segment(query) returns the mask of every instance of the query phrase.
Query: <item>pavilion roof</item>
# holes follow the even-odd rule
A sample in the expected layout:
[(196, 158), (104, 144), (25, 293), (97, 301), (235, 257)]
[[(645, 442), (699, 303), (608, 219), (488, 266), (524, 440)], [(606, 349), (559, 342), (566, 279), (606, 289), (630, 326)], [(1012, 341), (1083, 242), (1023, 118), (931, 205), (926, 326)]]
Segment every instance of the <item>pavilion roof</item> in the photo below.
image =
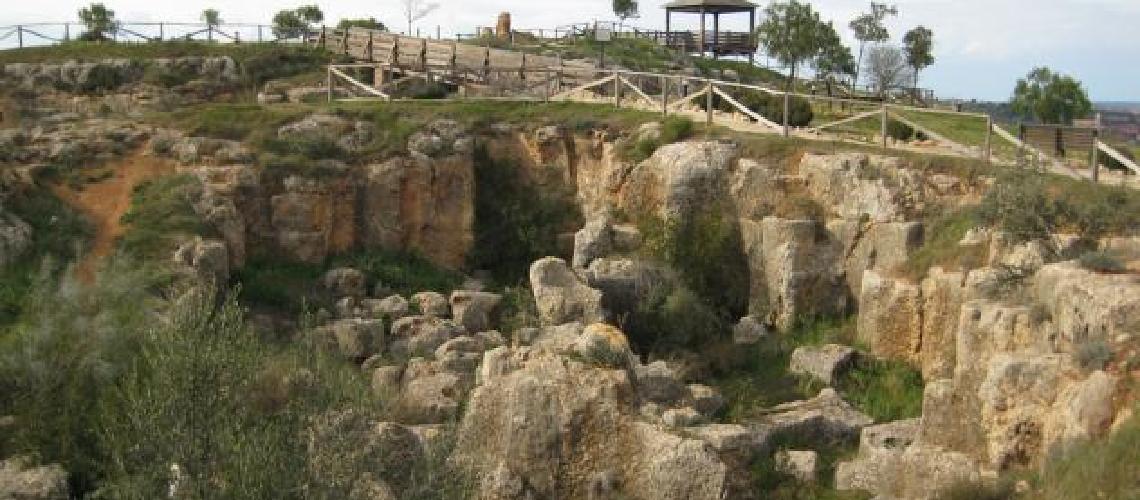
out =
[(748, 12), (757, 9), (757, 4), (744, 0), (673, 0), (665, 5), (664, 8), (671, 11), (682, 12), (693, 12), (720, 13)]

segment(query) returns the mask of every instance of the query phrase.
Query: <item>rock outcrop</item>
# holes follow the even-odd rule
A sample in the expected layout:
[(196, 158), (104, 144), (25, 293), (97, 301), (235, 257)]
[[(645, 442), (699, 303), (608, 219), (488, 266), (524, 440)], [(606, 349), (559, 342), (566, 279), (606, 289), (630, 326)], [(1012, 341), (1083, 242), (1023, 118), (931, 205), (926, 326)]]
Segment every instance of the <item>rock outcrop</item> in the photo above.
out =
[(70, 493), (67, 480), (69, 475), (58, 465), (36, 466), (30, 465), (25, 459), (18, 457), (0, 461), (0, 498), (19, 500), (65, 500), (70, 497)]
[(31, 244), (32, 230), (29, 225), (14, 215), (5, 212), (0, 205), (0, 268), (19, 258)]
[[(705, 442), (681, 437), (633, 417), (640, 390), (627, 369), (594, 366), (559, 355), (554, 342), (543, 345), (487, 352), (479, 387), (474, 390), (462, 423), (454, 459), (484, 478), (482, 496), (500, 499), (503, 489), (494, 485), (510, 484), (511, 498), (588, 498), (598, 490), (619, 493), (629, 498), (682, 499), (717, 499), (724, 495), (726, 466)], [(571, 332), (568, 344), (576, 344)]]
[(602, 306), (602, 293), (588, 285), (561, 259), (551, 257), (539, 260), (531, 266), (529, 276), (540, 319), (547, 325), (555, 325), (575, 321), (590, 323), (604, 322), (607, 315)]

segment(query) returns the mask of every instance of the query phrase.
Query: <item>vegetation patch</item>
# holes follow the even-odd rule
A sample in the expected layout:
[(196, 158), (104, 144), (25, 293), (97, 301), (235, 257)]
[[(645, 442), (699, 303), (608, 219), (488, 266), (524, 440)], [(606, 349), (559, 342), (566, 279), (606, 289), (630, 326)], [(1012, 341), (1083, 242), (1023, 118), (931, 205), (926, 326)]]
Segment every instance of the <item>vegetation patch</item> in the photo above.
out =
[(1110, 253), (1101, 251), (1096, 251), (1083, 254), (1078, 260), (1078, 262), (1082, 268), (1099, 273), (1114, 274), (1124, 272), (1126, 269), (1124, 264), (1115, 256)]
[(476, 196), (475, 201), (475, 241), (468, 263), (469, 268), (490, 271), (499, 282), (512, 285), (519, 277), (527, 275), (530, 265), (539, 258), (566, 254), (559, 244), (559, 236), (576, 230), (584, 223), (570, 191), (560, 192), (555, 188), (538, 189), (524, 180), (519, 166), (507, 161), (493, 159), (482, 144), (475, 151)]
[(967, 208), (951, 211), (933, 211), (939, 214), (926, 224), (924, 245), (911, 255), (904, 267), (906, 274), (913, 279), (918, 280), (922, 279), (932, 267), (941, 267), (947, 270), (969, 270), (982, 266), (989, 250), (987, 245), (964, 246), (959, 244), (971, 229), (979, 227), (981, 223), (974, 209)]
[(170, 250), (180, 242), (194, 236), (214, 236), (214, 231), (194, 210), (193, 201), (202, 188), (198, 179), (188, 174), (162, 177), (144, 182), (135, 188), (131, 202), (131, 207), (121, 220), (128, 226), (120, 244), (124, 252), (142, 261), (153, 262), (168, 259)]
[(29, 294), (37, 278), (45, 273), (49, 276), (56, 276), (59, 266), (74, 259), (91, 235), (91, 229), (82, 216), (73, 211), (61, 200), (44, 187), (34, 186), (13, 192), (5, 201), (5, 209), (27, 223), (32, 229), (31, 246), (19, 259), (0, 269), (0, 331), (17, 320), (28, 304)]

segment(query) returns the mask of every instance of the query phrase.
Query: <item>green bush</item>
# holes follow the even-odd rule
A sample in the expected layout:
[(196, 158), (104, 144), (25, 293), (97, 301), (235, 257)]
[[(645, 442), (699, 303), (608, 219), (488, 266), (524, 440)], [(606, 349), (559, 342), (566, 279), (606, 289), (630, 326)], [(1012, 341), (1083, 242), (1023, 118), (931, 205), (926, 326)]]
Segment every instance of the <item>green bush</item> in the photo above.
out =
[(33, 292), (34, 304), (17, 327), (0, 338), (0, 407), (15, 418), (14, 426), (0, 438), (0, 452), (34, 456), (46, 463), (60, 463), (69, 472), (72, 492), (76, 497), (123, 498), (166, 497), (173, 464), (180, 468), (179, 493), (187, 497), (256, 498), (293, 498), (300, 492), (320, 498), (347, 498), (361, 477), (380, 477), (399, 488), (402, 498), (434, 498), (463, 491), (471, 485), (443, 462), (447, 449), (432, 450), (426, 459), (392, 461), (393, 453), (376, 453), (365, 446), (374, 422), (389, 419), (386, 403), (374, 397), (358, 367), (328, 356), (306, 344), (271, 344), (247, 332), (241, 308), (232, 298), (199, 292), (182, 293), (176, 302), (166, 302), (149, 295), (154, 288), (145, 268), (118, 260), (89, 288), (68, 280), (58, 285), (46, 275)]
[(172, 65), (163, 67), (156, 64), (151, 64), (146, 66), (143, 76), (143, 81), (146, 83), (159, 86), (166, 88), (171, 88), (184, 85), (195, 79), (197, 76), (195, 72), (186, 67)]
[(149, 180), (137, 186), (132, 194), (131, 206), (121, 221), (128, 226), (120, 244), (127, 254), (144, 261), (167, 260), (179, 242), (193, 236), (214, 236), (215, 232), (194, 210), (193, 204), (201, 189), (198, 179), (190, 175), (175, 175)]
[(923, 246), (911, 255), (907, 262), (903, 267), (909, 276), (916, 280), (924, 278), (931, 267), (939, 266), (951, 271), (956, 270), (969, 270), (982, 266), (985, 262), (985, 257), (989, 249), (983, 245), (972, 247), (960, 245), (967, 232), (982, 225), (982, 223), (974, 209), (966, 208), (957, 210), (934, 210), (938, 215), (926, 224)]
[(5, 209), (25, 222), (32, 228), (31, 245), (20, 258), (0, 269), (0, 329), (16, 321), (28, 303), (29, 291), (46, 264), (50, 270), (60, 263), (67, 262), (77, 256), (79, 250), (90, 238), (91, 228), (88, 222), (45, 187), (36, 185), (12, 192), (5, 201)]
[(1007, 500), (1016, 498), (1014, 484), (1008, 480), (1000, 480), (993, 484), (966, 482), (960, 482), (942, 490), (935, 496), (935, 500)]
[(1098, 251), (1084, 253), (1079, 259), (1079, 264), (1084, 269), (1100, 273), (1120, 273), (1126, 270), (1124, 265), (1120, 260), (1110, 253)]
[[(763, 92), (750, 90), (746, 91), (732, 91), (728, 93), (736, 100), (746, 107), (775, 123), (783, 125), (784, 116), (784, 97), (780, 95), (774, 95)], [(810, 125), (814, 118), (814, 113), (810, 101), (801, 97), (793, 96), (789, 102), (789, 125), (795, 127), (804, 127)], [(714, 108), (727, 112), (734, 112), (738, 109), (727, 101), (719, 96), (714, 96)], [(705, 99), (699, 99), (703, 110), (705, 106)]]
[(1086, 371), (1092, 371), (1104, 369), (1114, 356), (1113, 350), (1109, 344), (1102, 340), (1082, 342), (1078, 347), (1075, 354), (1075, 358), (1082, 369)]
[(924, 385), (921, 373), (903, 362), (872, 359), (861, 359), (853, 369), (844, 374), (837, 385), (837, 389), (844, 394), (846, 400), (879, 423), (888, 422), (921, 416), (924, 390)]
[(380, 284), (395, 293), (407, 296), (424, 291), (436, 291), (445, 293), (458, 287), (463, 282), (463, 276), (458, 272), (440, 267), (420, 255), (410, 252), (402, 252), (379, 250), (371, 250), (338, 256), (331, 258), (332, 267), (350, 267), (360, 270), (366, 275), (370, 289)]
[(525, 276), (533, 262), (541, 257), (565, 255), (565, 250), (559, 247), (559, 235), (574, 231), (581, 227), (581, 216), (570, 192), (553, 188), (538, 189), (523, 178), (523, 168), (512, 163), (492, 158), (484, 146), (479, 146), (475, 152), (475, 242), (467, 263), (470, 268), (490, 271), (500, 283), (514, 283), (519, 276)]
[(1037, 488), (1037, 497), (1046, 500), (1090, 500), (1111, 498), (1128, 499), (1140, 497), (1140, 483), (1136, 482), (1140, 475), (1140, 419), (1133, 417), (1115, 432), (1103, 440), (1081, 443), (1069, 449), (1062, 455), (1052, 457), (1046, 464)]
[(692, 120), (686, 117), (676, 116), (668, 116), (662, 123), (660, 140), (662, 144), (670, 144), (682, 141), (690, 137), (692, 134), (694, 127)]
[(926, 138), (925, 134), (900, 121), (894, 120), (888, 120), (887, 136), (899, 141), (923, 140)]

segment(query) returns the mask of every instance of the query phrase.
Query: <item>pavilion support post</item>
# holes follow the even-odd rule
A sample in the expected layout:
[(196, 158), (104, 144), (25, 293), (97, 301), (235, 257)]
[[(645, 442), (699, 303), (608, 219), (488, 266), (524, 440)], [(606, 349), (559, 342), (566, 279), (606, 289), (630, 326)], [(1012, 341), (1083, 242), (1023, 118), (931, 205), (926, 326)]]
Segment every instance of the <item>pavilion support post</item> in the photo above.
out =
[(666, 7), (666, 13), (665, 36), (665, 43), (666, 47), (672, 47), (671, 42), (671, 17), (672, 9)]
[(720, 13), (716, 11), (713, 15), (713, 39), (712, 56), (714, 60), (719, 58), (720, 47), (719, 28), (719, 21)]
[(714, 124), (714, 114), (713, 110), (714, 102), (714, 85), (711, 79), (707, 79), (706, 94), (706, 125), (710, 127)]
[[(749, 11), (749, 48), (753, 48), (756, 35), (756, 13), (754, 8)], [(755, 65), (755, 50), (752, 50), (749, 54), (749, 65)]]
[(699, 10), (700, 20), (700, 35), (698, 43), (698, 48), (702, 57), (704, 56), (705, 52), (706, 24), (706, 13), (703, 7)]

